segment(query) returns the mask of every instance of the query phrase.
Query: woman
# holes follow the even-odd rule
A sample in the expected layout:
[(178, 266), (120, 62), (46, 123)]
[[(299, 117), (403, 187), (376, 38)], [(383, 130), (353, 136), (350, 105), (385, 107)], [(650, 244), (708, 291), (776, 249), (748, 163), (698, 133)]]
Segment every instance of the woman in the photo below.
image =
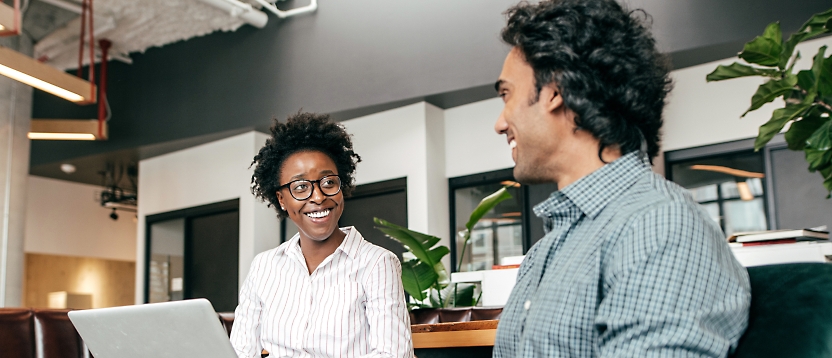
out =
[(276, 248), (259, 254), (253, 260), (249, 274), (241, 289), (231, 337), (232, 343), (239, 357), (251, 358), (260, 356), (261, 349), (268, 351), (271, 357), (413, 357), (413, 352), (408, 315), (401, 280), (401, 264), (393, 253), (364, 240), (354, 227), (338, 228), (338, 221), (344, 209), (344, 198), (354, 187), (355, 164), (360, 161), (344, 128), (330, 121), (327, 115), (300, 113), (289, 118), (285, 124), (276, 121), (271, 129), (272, 136), (253, 160), (252, 193), (276, 209), (278, 218), (289, 217), (299, 229), (299, 233)]

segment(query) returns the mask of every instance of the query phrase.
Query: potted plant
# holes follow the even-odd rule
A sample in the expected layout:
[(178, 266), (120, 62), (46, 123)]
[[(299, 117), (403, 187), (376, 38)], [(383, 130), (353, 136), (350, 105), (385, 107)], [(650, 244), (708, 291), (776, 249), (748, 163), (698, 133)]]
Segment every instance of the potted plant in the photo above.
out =
[[(414, 299), (408, 303), (409, 309), (418, 308), (422, 309), (473, 306), (477, 304), (479, 297), (475, 297), (475, 284), (450, 284), (449, 274), (441, 260), (446, 255), (450, 252), (449, 247), (442, 245), (437, 245), (441, 238), (408, 229), (379, 218), (374, 218), (377, 228), (388, 236), (404, 245), (408, 252), (402, 263), (402, 281), (405, 291)], [(470, 240), (470, 233), (476, 223), (487, 213), (502, 201), (511, 198), (505, 186), (494, 193), (483, 199), (471, 214), (464, 230), (460, 231), (459, 235), (463, 240), (462, 250), (463, 254)], [(460, 261), (457, 271), (461, 268), (462, 260)]]
[(813, 66), (808, 70), (794, 71), (795, 64), (801, 56), (795, 49), (798, 43), (832, 32), (832, 8), (824, 12), (816, 14), (784, 42), (779, 22), (768, 25), (764, 33), (746, 44), (739, 56), (745, 63), (736, 62), (728, 66), (720, 65), (705, 78), (710, 82), (750, 76), (759, 76), (769, 79), (757, 89), (751, 100), (751, 106), (742, 116), (782, 96), (785, 107), (774, 110), (771, 119), (760, 127), (754, 150), (759, 150), (789, 124), (785, 137), (789, 150), (804, 150), (809, 172), (820, 172), (824, 186), (832, 195), (832, 100), (832, 56), (826, 56), (827, 46), (821, 47), (813, 59)]

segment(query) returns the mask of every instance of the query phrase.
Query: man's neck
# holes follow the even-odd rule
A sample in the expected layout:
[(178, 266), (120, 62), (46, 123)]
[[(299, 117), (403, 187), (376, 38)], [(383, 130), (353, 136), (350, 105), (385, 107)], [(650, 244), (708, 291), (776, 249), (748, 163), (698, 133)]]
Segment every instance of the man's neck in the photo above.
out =
[(556, 180), (558, 188), (562, 189), (599, 169), (605, 165), (619, 159), (622, 155), (618, 146), (608, 146), (601, 153), (601, 158), (599, 158), (597, 149), (593, 150), (582, 149), (578, 149), (576, 153), (571, 157), (575, 159), (570, 163), (568, 168), (564, 168)]

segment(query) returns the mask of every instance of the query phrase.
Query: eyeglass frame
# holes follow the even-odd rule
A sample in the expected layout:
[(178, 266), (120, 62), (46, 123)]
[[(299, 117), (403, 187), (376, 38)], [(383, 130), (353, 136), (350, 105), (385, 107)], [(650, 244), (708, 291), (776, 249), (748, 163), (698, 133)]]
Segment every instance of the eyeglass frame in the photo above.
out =
[[(338, 174), (324, 176), (316, 180), (300, 179), (294, 180), (282, 185), (277, 187), (277, 192), (285, 188), (289, 188), (290, 196), (297, 201), (301, 201), (308, 200), (314, 193), (316, 183), (318, 187), (321, 191), (321, 194), (328, 197), (334, 196), (341, 193), (343, 182)], [(295, 183), (302, 181), (309, 182), (311, 186), (311, 189), (308, 196), (304, 198), (300, 199), (296, 197), (293, 192), (289, 186)], [(331, 177), (338, 178), (339, 186), (338, 184), (338, 189), (335, 193), (331, 194), (324, 193), (320, 186), (320, 182), (327, 178)]]

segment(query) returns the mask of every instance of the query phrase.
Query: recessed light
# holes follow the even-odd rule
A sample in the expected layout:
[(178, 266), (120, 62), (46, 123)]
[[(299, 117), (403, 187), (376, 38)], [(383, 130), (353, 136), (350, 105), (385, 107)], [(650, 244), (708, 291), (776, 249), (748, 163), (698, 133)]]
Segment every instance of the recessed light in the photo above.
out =
[(61, 171), (62, 171), (67, 174), (71, 174), (75, 172), (76, 171), (76, 167), (74, 165), (67, 163), (63, 163), (65, 164), (61, 164), (60, 167)]

